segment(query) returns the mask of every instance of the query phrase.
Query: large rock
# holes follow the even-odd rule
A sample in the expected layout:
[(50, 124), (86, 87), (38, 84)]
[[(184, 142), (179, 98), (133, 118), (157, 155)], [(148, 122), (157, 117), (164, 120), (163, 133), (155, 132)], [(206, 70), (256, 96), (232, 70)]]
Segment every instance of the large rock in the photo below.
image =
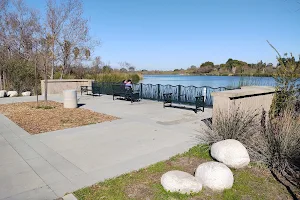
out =
[(0, 98), (2, 98), (6, 96), (6, 90), (0, 90)]
[(25, 91), (27, 92), (22, 92), (22, 96), (30, 96), (31, 94), (31, 92), (29, 91)]
[(176, 170), (173, 171), (170, 171), (164, 174), (163, 175), (161, 178), (161, 183), (165, 190), (167, 191), (174, 192), (178, 192), (184, 194), (196, 193), (202, 190), (202, 185), (195, 177), (188, 173)]
[(223, 163), (229, 167), (234, 168), (241, 168), (248, 165), (250, 161), (250, 158), (248, 153), (246, 149), (243, 145), (243, 144), (236, 140), (231, 139), (227, 139), (213, 144), (211, 147), (211, 156), (217, 160), (218, 161)]
[(222, 190), (231, 188), (233, 184), (234, 180), (233, 175), (230, 169), (225, 165), (221, 163), (213, 161), (209, 162), (207, 162), (200, 165), (198, 167), (196, 170), (195, 177), (201, 182), (203, 186), (211, 189), (217, 191), (222, 191)]
[(12, 97), (17, 97), (18, 96), (18, 92), (16, 91), (8, 91), (7, 94), (7, 96)]

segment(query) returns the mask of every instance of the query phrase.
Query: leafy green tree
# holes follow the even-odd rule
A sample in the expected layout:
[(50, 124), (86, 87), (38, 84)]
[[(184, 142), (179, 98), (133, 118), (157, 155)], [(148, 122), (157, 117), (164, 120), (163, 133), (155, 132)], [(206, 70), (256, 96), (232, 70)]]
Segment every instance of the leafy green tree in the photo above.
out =
[(121, 68), (120, 71), (120, 72), (125, 73), (129, 71), (125, 68)]
[(105, 65), (105, 67), (104, 65), (102, 69), (103, 73), (110, 73), (114, 70), (108, 65)]
[(238, 60), (234, 60), (231, 58), (229, 58), (226, 63), (224, 67), (230, 72), (235, 73), (243, 73), (245, 68), (249, 66), (248, 65), (246, 62)]
[(258, 62), (256, 66), (256, 70), (258, 74), (259, 73), (263, 72), (263, 74), (266, 67), (266, 63), (265, 62), (264, 64), (262, 60)]
[(231, 58), (229, 58), (226, 63), (225, 66), (227, 69), (228, 70), (230, 70), (231, 71), (233, 67), (233, 59)]
[(31, 91), (34, 87), (35, 71), (34, 64), (31, 62), (23, 60), (19, 60), (13, 59), (15, 60), (10, 60), (6, 63), (7, 69), (6, 71), (8, 76), (11, 77), (10, 81), (8, 82), (9, 86), (8, 89), (19, 91), (17, 92), (20, 93), (24, 91)]
[(129, 68), (128, 66), (128, 69), (130, 72), (134, 72), (135, 71), (135, 67), (134, 66), (130, 66)]
[(214, 63), (209, 61), (205, 62), (200, 65), (200, 69), (202, 67), (214, 67)]

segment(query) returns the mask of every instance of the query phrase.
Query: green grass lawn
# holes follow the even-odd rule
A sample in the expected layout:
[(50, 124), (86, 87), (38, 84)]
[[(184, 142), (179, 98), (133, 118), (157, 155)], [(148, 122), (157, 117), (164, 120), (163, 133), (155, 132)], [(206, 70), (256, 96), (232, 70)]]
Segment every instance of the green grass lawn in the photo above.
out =
[(160, 184), (160, 177), (166, 172), (170, 170), (181, 170), (193, 174), (198, 165), (204, 162), (212, 160), (207, 150), (207, 146), (195, 146), (185, 153), (173, 157), (166, 161), (160, 162), (143, 169), (119, 176), (115, 178), (104, 181), (89, 187), (78, 190), (73, 193), (79, 200), (108, 200), (139, 199), (144, 200), (148, 199), (167, 200), (174, 200), (178, 199), (182, 200), (189, 199), (193, 200), (208, 199), (226, 199), (230, 200), (239, 199), (267, 199), (292, 199), (285, 187), (276, 181), (266, 168), (251, 164), (245, 168), (237, 170), (232, 169), (234, 176), (234, 184), (232, 188), (221, 192), (214, 192), (205, 188), (199, 193), (191, 195), (184, 195), (177, 193), (166, 192)]

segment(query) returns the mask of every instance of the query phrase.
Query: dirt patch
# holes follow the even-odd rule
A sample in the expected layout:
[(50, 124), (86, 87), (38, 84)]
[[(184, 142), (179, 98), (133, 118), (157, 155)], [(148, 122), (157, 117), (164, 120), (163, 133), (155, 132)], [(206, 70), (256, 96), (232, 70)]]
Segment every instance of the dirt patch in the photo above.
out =
[(140, 183), (138, 184), (137, 184), (126, 187), (125, 192), (130, 199), (145, 200), (149, 200), (154, 199), (154, 190), (153, 192), (150, 186), (145, 184)]
[[(130, 184), (126, 185), (125, 189), (125, 193), (128, 198), (135, 199), (145, 200), (146, 199), (155, 199), (155, 189), (153, 189), (152, 185), (155, 184), (160, 184), (160, 179), (161, 177), (166, 171), (174, 169), (182, 170), (191, 174), (194, 175), (195, 171), (199, 164), (205, 162), (205, 159), (198, 158), (194, 157), (180, 157), (173, 160), (169, 160), (165, 161), (165, 165), (166, 167), (164, 171), (160, 172), (150, 173), (146, 170), (144, 171), (142, 177), (144, 177), (140, 180), (137, 180)], [(138, 173), (140, 172), (135, 172)]]
[(7, 117), (29, 133), (32, 134), (37, 134), (41, 133), (46, 132), (81, 126), (115, 120), (117, 117), (112, 116), (91, 111), (83, 108), (69, 109), (64, 108), (62, 104), (57, 102), (49, 101), (48, 102), (40, 101), (38, 107), (36, 106), (36, 102), (17, 103), (9, 104), (4, 104), (0, 105), (0, 113), (4, 114)]
[(172, 164), (170, 165), (181, 168), (186, 172), (192, 174), (190, 175), (194, 175), (197, 167), (201, 164), (205, 162), (207, 162), (207, 160), (195, 157), (180, 157), (173, 161), (168, 161)]

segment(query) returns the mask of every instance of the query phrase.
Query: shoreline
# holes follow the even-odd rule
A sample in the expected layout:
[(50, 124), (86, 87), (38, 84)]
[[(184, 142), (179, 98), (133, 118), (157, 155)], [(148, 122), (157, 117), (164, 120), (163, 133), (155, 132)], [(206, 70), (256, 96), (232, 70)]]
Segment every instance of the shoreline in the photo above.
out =
[[(266, 78), (273, 78), (273, 75), (263, 75), (265, 76), (261, 75), (262, 76), (258, 75), (241, 74), (229, 75), (225, 75), (209, 74), (173, 74), (169, 73), (171, 74), (143, 74), (143, 76), (218, 76), (235, 77), (249, 77)], [(299, 77), (300, 79), (300, 76)]]

